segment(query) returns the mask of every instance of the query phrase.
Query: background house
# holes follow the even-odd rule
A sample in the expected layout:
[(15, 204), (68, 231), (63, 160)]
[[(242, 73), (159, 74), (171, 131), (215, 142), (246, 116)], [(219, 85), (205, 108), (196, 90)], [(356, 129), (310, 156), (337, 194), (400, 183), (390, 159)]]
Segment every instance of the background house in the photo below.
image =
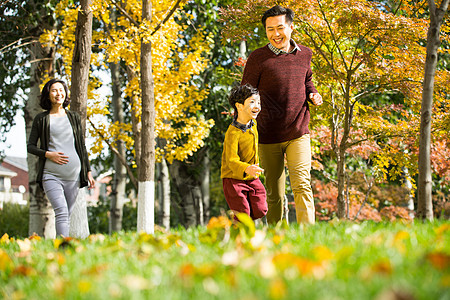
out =
[(27, 162), (26, 158), (20, 157), (6, 156), (0, 165), (0, 210), (3, 206), (3, 203), (7, 202), (20, 204), (22, 205), (26, 205), (29, 197), (28, 174), (28, 169)]

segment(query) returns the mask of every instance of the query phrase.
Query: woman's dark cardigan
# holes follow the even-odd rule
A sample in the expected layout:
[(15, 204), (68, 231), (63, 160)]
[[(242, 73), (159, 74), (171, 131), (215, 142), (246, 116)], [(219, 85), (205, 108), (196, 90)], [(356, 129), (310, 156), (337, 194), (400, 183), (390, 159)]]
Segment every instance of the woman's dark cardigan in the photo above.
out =
[[(37, 115), (34, 119), (27, 146), (27, 151), (32, 154), (39, 156), (39, 167), (36, 181), (42, 188), (42, 178), (46, 159), (45, 154), (48, 149), (50, 134), (50, 120), (49, 111), (45, 111)], [(84, 187), (88, 185), (88, 178), (87, 174), (90, 170), (90, 166), (87, 152), (84, 139), (84, 135), (81, 126), (81, 119), (78, 113), (66, 109), (66, 113), (72, 128), (75, 142), (75, 148), (81, 162), (80, 183), (80, 188)], [(40, 147), (37, 146), (38, 140), (40, 140)]]

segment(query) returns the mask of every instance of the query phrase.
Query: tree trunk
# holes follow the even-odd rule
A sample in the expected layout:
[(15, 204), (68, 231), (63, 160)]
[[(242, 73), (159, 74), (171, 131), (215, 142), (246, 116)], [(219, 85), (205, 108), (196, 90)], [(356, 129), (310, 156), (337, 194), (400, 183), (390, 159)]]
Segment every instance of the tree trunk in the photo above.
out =
[[(89, 77), (91, 50), (92, 36), (92, 11), (90, 10), (91, 0), (81, 0), (81, 8), (78, 14), (77, 24), (75, 34), (75, 43), (72, 61), (71, 90), (71, 110), (79, 113), (81, 118), (81, 126), (85, 134), (87, 111), (87, 97)], [(84, 202), (76, 204), (71, 216), (70, 231), (70, 235), (74, 237), (84, 238), (89, 235), (89, 231), (87, 215), (87, 210), (85, 202), (85, 191), (80, 191), (80, 195), (77, 198), (77, 202)]]
[(167, 161), (163, 158), (160, 164), (160, 169), (159, 176), (158, 180), (160, 184), (160, 192), (161, 206), (160, 204), (161, 209), (160, 214), (161, 224), (164, 228), (169, 229), (170, 227), (170, 218), (171, 210), (170, 212), (171, 202), (170, 194), (171, 192), (170, 185), (169, 172), (168, 168)]
[(203, 212), (201, 216), (202, 220), (201, 224), (203, 225), (208, 223), (208, 222), (210, 218), (210, 163), (208, 155), (205, 155), (203, 159), (203, 168), (201, 174), (200, 182), (202, 197), (202, 202)]
[(201, 193), (200, 189), (196, 184), (191, 174), (188, 173), (188, 169), (185, 163), (184, 163), (175, 159), (169, 167), (171, 177), (181, 198), (183, 215), (183, 221), (182, 219), (183, 226), (188, 227), (199, 225), (198, 224), (199, 217), (197, 213), (197, 206), (196, 202), (201, 201)]
[[(29, 235), (35, 234), (47, 238), (56, 238), (54, 211), (44, 192), (36, 181), (38, 168), (38, 157), (34, 155), (28, 155), (27, 160), (29, 175)], [(39, 105), (40, 85), (43, 72), (51, 70), (51, 63), (45, 62), (38, 63), (45, 58), (52, 58), (53, 49), (43, 49), (40, 43), (33, 43), (30, 47), (30, 51), (32, 56), (32, 60), (39, 61), (31, 64), (30, 90), (27, 102), (24, 109), (24, 116), (26, 128), (26, 136), (28, 140), (34, 118), (39, 113), (43, 111)], [(49, 77), (53, 77), (53, 74), (49, 74)]]
[(414, 198), (412, 194), (412, 191), (413, 187), (411, 182), (408, 168), (406, 166), (402, 168), (404, 175), (404, 184), (406, 188), (408, 191), (406, 207), (408, 209), (409, 215), (413, 220), (414, 218)]
[[(110, 234), (122, 230), (123, 207), (126, 196), (126, 172), (125, 167), (121, 162), (117, 155), (114, 155), (114, 176), (113, 180), (111, 198), (109, 230)], [(111, 63), (110, 65), (112, 84), (112, 103), (114, 119), (114, 122), (124, 123), (124, 116), (123, 107), (121, 99), (121, 91), (119, 67), (116, 63)], [(123, 157), (126, 155), (123, 141), (119, 139), (116, 139), (116, 147), (119, 154)]]
[[(142, 110), (141, 120), (142, 124), (141, 135), (141, 156), (139, 170), (138, 205), (137, 231), (144, 231), (151, 234), (154, 234), (154, 196), (155, 184), (154, 180), (155, 166), (155, 138), (154, 129), (155, 123), (154, 94), (154, 90), (152, 72), (151, 47), (151, 41), (146, 42), (143, 38), (141, 41), (141, 88)], [(142, 21), (148, 21), (150, 24), (152, 18), (151, 11), (152, 5), (151, 0), (143, 0), (142, 9)]]
[(346, 217), (345, 177), (345, 155), (348, 148), (348, 142), (352, 120), (352, 106), (350, 102), (350, 91), (351, 83), (349, 78), (346, 84), (344, 97), (345, 105), (343, 134), (338, 147), (337, 160), (338, 191), (337, 204), (337, 215), (340, 220)]
[(71, 110), (79, 113), (81, 117), (83, 132), (85, 132), (86, 125), (87, 109), (87, 94), (88, 90), (92, 37), (92, 22), (93, 16), (90, 7), (92, 0), (81, 0), (81, 9), (78, 14), (77, 24), (75, 34), (75, 43), (72, 61), (71, 90)]
[(440, 45), (440, 28), (450, 0), (443, 0), (439, 9), (437, 9), (434, 0), (428, 0), (430, 15), (430, 26), (428, 30), (425, 69), (422, 97), (420, 133), (419, 160), (418, 169), (419, 169), (418, 188), (418, 204), (417, 217), (421, 219), (433, 220), (432, 193), (432, 180), (430, 162), (431, 126), (431, 120), (433, 97), (435, 72), (437, 64), (438, 56), (437, 52)]
[[(139, 117), (139, 111), (138, 107), (139, 103), (139, 99), (137, 95), (133, 95), (131, 98), (131, 115), (132, 129), (134, 142), (135, 160), (137, 163), (137, 174), (139, 174), (139, 165), (141, 154), (141, 121)], [(127, 66), (127, 70), (128, 82), (131, 82), (136, 76), (135, 72), (131, 67)]]
[[(158, 168), (157, 169), (158, 194), (159, 206), (159, 225), (167, 229), (171, 228), (170, 227), (171, 201), (171, 190), (169, 172), (167, 162), (164, 157), (163, 157), (160, 163), (157, 164)], [(159, 138), (156, 139), (157, 143), (159, 149), (164, 149), (166, 144), (166, 140)]]
[(338, 156), (337, 159), (337, 178), (338, 186), (337, 207), (337, 217), (340, 219), (344, 219), (346, 214), (345, 215), (346, 210), (345, 191), (345, 151), (340, 151)]

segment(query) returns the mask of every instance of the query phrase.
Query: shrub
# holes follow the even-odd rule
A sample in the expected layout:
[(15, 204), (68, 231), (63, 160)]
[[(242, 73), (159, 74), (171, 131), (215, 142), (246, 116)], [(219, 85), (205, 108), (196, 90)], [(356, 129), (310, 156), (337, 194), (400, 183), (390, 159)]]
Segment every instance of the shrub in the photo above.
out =
[[(110, 203), (108, 198), (100, 197), (100, 198), (96, 206), (89, 206), (87, 211), (88, 215), (89, 229), (91, 234), (98, 233), (109, 234)], [(137, 227), (137, 207), (135, 207), (130, 203), (125, 203), (123, 209), (122, 226), (122, 230), (127, 231), (135, 231)]]
[(4, 203), (3, 208), (0, 212), (0, 236), (3, 236), (4, 233), (6, 233), (11, 237), (20, 238), (24, 238), (28, 237), (29, 219), (29, 206), (23, 206), (18, 204)]

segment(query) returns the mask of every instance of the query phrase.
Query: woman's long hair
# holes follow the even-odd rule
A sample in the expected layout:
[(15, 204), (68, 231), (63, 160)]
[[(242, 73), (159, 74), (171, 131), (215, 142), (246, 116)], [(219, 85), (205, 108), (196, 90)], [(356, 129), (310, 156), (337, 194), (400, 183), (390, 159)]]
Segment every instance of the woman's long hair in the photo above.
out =
[(70, 104), (70, 100), (69, 91), (67, 85), (63, 80), (57, 79), (50, 79), (44, 86), (41, 93), (40, 100), (40, 106), (45, 110), (49, 110), (53, 107), (52, 106), (49, 95), (51, 86), (55, 83), (60, 83), (64, 86), (66, 96), (63, 104), (63, 108), (65, 108)]

